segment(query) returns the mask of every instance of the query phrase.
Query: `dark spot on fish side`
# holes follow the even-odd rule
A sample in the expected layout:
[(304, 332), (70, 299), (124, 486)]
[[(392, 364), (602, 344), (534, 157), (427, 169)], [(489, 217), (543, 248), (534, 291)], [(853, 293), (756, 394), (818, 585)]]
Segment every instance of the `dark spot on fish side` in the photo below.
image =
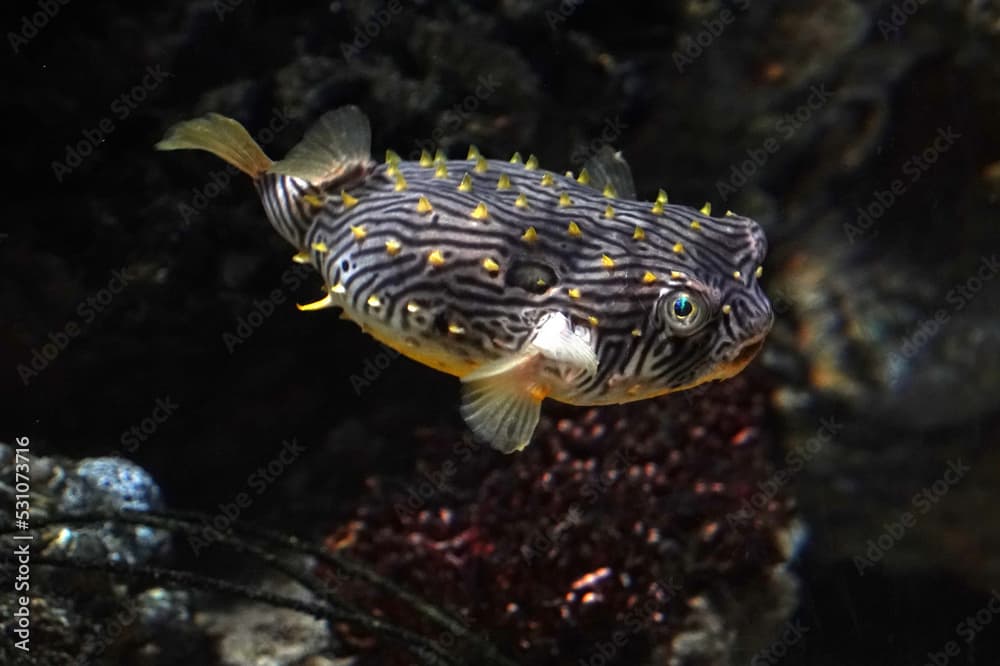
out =
[(506, 272), (505, 279), (506, 286), (519, 288), (534, 294), (544, 294), (559, 283), (558, 275), (550, 266), (540, 261), (528, 260), (516, 260)]
[(433, 328), (439, 335), (447, 335), (450, 322), (444, 313), (440, 312), (434, 317), (433, 324)]

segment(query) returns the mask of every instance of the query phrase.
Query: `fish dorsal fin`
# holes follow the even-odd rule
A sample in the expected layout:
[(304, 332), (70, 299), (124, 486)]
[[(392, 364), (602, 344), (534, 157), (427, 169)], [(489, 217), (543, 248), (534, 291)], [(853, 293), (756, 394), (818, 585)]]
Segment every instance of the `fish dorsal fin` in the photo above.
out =
[(540, 404), (549, 391), (542, 375), (543, 362), (548, 361), (590, 373), (597, 371), (598, 360), (588, 340), (576, 333), (569, 319), (560, 313), (551, 313), (541, 320), (531, 341), (520, 353), (484, 365), (463, 377), (461, 414), (469, 427), (477, 437), (504, 453), (519, 451), (528, 445), (540, 417)]
[(618, 198), (636, 200), (636, 191), (631, 171), (620, 151), (615, 151), (609, 146), (604, 146), (587, 161), (584, 167), (589, 175), (589, 185), (594, 188), (603, 191), (607, 185), (612, 186)]
[(307, 132), (304, 137), (288, 154), (284, 159), (273, 164), (269, 172), (300, 178), (320, 188), (342, 181), (370, 161), (371, 141), (371, 132), (369, 120), (357, 106), (346, 106), (323, 114)]
[(176, 124), (169, 129), (164, 138), (154, 146), (159, 150), (168, 150), (191, 149), (203, 150), (214, 154), (255, 179), (268, 170), (273, 164), (257, 143), (239, 122), (231, 118), (215, 113), (209, 113), (204, 116)]

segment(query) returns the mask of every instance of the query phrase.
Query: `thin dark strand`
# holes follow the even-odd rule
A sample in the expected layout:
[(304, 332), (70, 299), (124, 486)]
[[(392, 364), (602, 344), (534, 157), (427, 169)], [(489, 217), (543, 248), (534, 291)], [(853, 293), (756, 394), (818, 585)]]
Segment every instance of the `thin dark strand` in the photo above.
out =
[[(513, 662), (503, 655), (493, 644), (478, 637), (444, 612), (358, 563), (292, 536), (239, 521), (231, 521), (232, 530), (258, 539), (266, 543), (302, 554), (313, 556), (325, 564), (341, 568), (388, 594), (402, 600), (428, 620), (442, 627), (475, 648), (487, 661), (504, 666), (515, 666)], [(182, 511), (154, 511), (148, 512), (123, 511), (110, 514), (78, 514), (52, 517), (44, 524), (35, 524), (35, 530), (50, 525), (91, 523), (117, 520), (129, 524), (147, 525), (191, 533), (199, 531), (210, 516), (198, 512)], [(283, 570), (288, 575), (325, 599), (329, 599), (327, 586), (320, 580), (315, 580), (315, 587), (302, 581), (300, 577)], [(237, 548), (245, 548), (249, 545), (237, 539), (227, 538), (215, 529), (212, 540)], [(331, 599), (330, 604), (344, 608), (351, 608), (342, 603)]]
[(368, 615), (337, 610), (327, 605), (298, 599), (284, 595), (258, 590), (236, 583), (189, 572), (150, 566), (137, 567), (121, 563), (89, 561), (35, 556), (32, 561), (36, 564), (79, 570), (98, 571), (111, 574), (150, 579), (158, 583), (169, 582), (196, 589), (210, 590), (233, 595), (252, 601), (289, 609), (329, 621), (342, 621), (356, 624), (371, 632), (399, 641), (420, 658), (431, 664), (438, 662), (415, 647), (421, 646), (449, 664), (460, 664), (442, 650), (436, 643), (414, 633)]
[[(334, 554), (328, 550), (302, 540), (296, 537), (253, 525), (238, 520), (231, 523), (233, 529), (271, 544), (315, 557), (323, 563), (341, 568), (371, 584), (378, 589), (402, 600), (428, 620), (442, 627), (457, 637), (465, 640), (476, 647), (482, 654), (506, 666), (514, 666), (514, 662), (510, 661), (500, 653), (498, 649), (490, 643), (482, 640), (463, 626), (456, 620), (419, 597), (349, 558)], [(195, 522), (206, 518), (197, 512), (167, 511), (149, 513), (125, 512), (140, 516), (149, 515)]]

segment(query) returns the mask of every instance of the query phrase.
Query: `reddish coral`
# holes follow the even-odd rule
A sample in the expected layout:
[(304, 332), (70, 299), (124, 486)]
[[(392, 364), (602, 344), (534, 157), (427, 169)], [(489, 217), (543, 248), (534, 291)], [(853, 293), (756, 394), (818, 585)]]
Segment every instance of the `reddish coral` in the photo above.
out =
[[(370, 490), (350, 525), (339, 530), (329, 541), (439, 605), (458, 613), (473, 631), (486, 635), (519, 663), (573, 663), (594, 654), (598, 644), (622, 630), (627, 639), (607, 663), (640, 663), (652, 645), (667, 646), (684, 628), (692, 608), (708, 596), (765, 581), (770, 570), (784, 559), (778, 536), (790, 522), (788, 503), (780, 491), (758, 511), (746, 502), (771, 475), (767, 393), (744, 375), (725, 383), (656, 400), (592, 409), (548, 405), (532, 444), (521, 453), (505, 457), (472, 442), (461, 431), (435, 429), (419, 431), (407, 446), (418, 446), (417, 472), (406, 479), (374, 477), (367, 480)], [(341, 590), (403, 624), (414, 615), (391, 600), (374, 596), (352, 583)], [(443, 642), (454, 638), (419, 624), (415, 628)]]

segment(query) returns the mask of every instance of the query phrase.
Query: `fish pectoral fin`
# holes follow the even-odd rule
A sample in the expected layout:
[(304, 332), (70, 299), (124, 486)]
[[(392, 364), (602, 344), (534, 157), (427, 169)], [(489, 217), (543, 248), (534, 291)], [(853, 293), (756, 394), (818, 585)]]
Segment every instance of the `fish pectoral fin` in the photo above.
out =
[(504, 453), (519, 451), (528, 445), (539, 420), (541, 401), (551, 392), (543, 377), (549, 363), (590, 373), (596, 372), (598, 360), (589, 340), (575, 330), (569, 318), (560, 313), (549, 313), (540, 320), (531, 340), (520, 353), (485, 364), (463, 377), (461, 414), (474, 434)]
[(326, 188), (357, 176), (370, 161), (371, 133), (369, 121), (362, 111), (354, 106), (346, 106), (323, 114), (307, 132), (302, 140), (292, 148), (286, 157), (271, 166), (270, 172), (300, 178), (319, 188)]
[(534, 372), (531, 367), (538, 355), (522, 355), (517, 363), (511, 363), (506, 360), (500, 362), (505, 368), (496, 373), (477, 371), (481, 378), (463, 377), (461, 415), (476, 437), (487, 442), (494, 448), (504, 453), (511, 453), (522, 450), (529, 444), (540, 417), (540, 406), (545, 394), (544, 388), (533, 381)]
[(550, 313), (541, 320), (530, 343), (529, 348), (537, 351), (545, 358), (556, 363), (578, 369), (590, 374), (597, 372), (598, 360), (589, 339), (577, 332), (569, 318), (561, 313)]
[(590, 175), (589, 186), (602, 191), (608, 184), (613, 187), (617, 197), (630, 200), (636, 200), (636, 190), (630, 168), (620, 153), (606, 145), (585, 163), (584, 167)]

